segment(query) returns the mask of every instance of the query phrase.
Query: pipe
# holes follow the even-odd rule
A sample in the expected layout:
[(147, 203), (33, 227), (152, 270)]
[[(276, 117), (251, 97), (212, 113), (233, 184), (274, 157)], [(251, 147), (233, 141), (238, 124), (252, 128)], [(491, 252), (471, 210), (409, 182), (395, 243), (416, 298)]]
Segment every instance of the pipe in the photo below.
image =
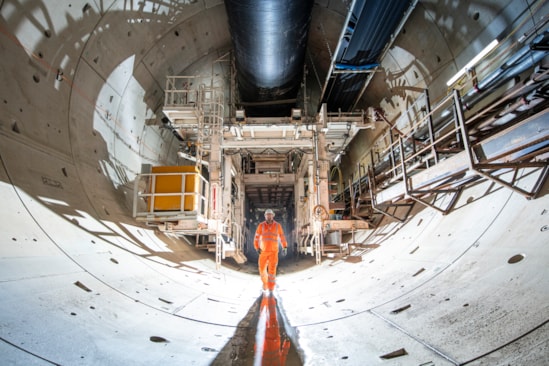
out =
[[(295, 103), (295, 99), (300, 87), (313, 2), (313, 0), (265, 0), (261, 1), (247, 0), (226, 0), (225, 4), (233, 43), (237, 75), (237, 79), (241, 102), (249, 104), (247, 111), (247, 116), (280, 116), (289, 115), (290, 109)], [(288, 100), (287, 105), (270, 106), (267, 102), (275, 102), (280, 100)], [(264, 102), (268, 105), (252, 104)]]
[(539, 62), (546, 56), (548, 51), (545, 50), (541, 51), (533, 50), (539, 46), (546, 46), (549, 42), (549, 32), (546, 31), (543, 35), (537, 36), (530, 44), (523, 47), (499, 68), (491, 73), (481, 81), (463, 97), (463, 103), (466, 109), (471, 109), (471, 107), (479, 101), (478, 95), (482, 93), (488, 92), (500, 86), (510, 79), (518, 75)]
[[(462, 102), (465, 109), (471, 109), (486, 96), (509, 80), (535, 65), (539, 62), (547, 55), (548, 51), (536, 51), (532, 49), (539, 45), (546, 45), (549, 41), (549, 33), (547, 30), (545, 33), (534, 38), (531, 43), (526, 45), (520, 49), (514, 54), (501, 66), (488, 75), (466, 94), (462, 98)], [(443, 126), (452, 118), (452, 114), (450, 110), (446, 110), (441, 113), (441, 117), (437, 120), (433, 122), (433, 127), (436, 130)], [(429, 126), (427, 125), (417, 131), (414, 135), (417, 139), (423, 139), (428, 133)]]
[[(530, 44), (526, 45), (514, 54), (500, 67), (489, 75), (478, 84), (478, 88), (471, 91), (462, 97), (463, 103), (465, 109), (470, 109), (493, 91), (515, 76), (534, 66), (544, 58), (549, 52), (534, 50), (541, 47), (543, 49), (549, 41), (549, 32), (546, 31), (543, 35), (536, 37)], [(447, 110), (441, 112), (441, 117), (437, 120), (433, 122), (434, 133), (444, 127), (451, 120), (452, 116), (451, 110)], [(386, 155), (381, 157), (374, 167), (374, 171), (383, 172), (390, 168), (392, 160), (391, 150)], [(414, 134), (415, 138), (422, 139), (429, 134), (429, 123)], [(357, 184), (367, 183), (368, 178), (363, 176)], [(411, 143), (405, 143), (403, 148), (409, 150)], [(528, 88), (526, 93), (532, 93), (532, 89)]]

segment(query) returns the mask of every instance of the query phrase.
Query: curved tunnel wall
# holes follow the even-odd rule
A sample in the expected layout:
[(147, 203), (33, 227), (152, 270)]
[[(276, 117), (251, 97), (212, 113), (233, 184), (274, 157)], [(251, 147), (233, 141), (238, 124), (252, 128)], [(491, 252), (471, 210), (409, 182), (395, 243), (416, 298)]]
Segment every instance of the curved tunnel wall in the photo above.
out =
[[(226, 16), (222, 2), (208, 8), (201, 4), (182, 4), (175, 8), (149, 5), (143, 8), (118, 1), (103, 9), (72, 1), (63, 8), (6, 1), (2, 5), (0, 43), (3, 49), (2, 70), (0, 133), (0, 191), (3, 202), (0, 206), (0, 356), (3, 364), (211, 364), (257, 298), (260, 284), (257, 276), (225, 266), (218, 272), (210, 256), (195, 251), (185, 243), (136, 225), (129, 215), (132, 175), (139, 171), (140, 162), (176, 163), (173, 137), (146, 124), (158, 116), (164, 76), (200, 61), (211, 47), (222, 48), (228, 45)], [(295, 273), (290, 262), (280, 267), (279, 298), (307, 365), (420, 364), (543, 364), (548, 349), (549, 287), (547, 272), (548, 187), (538, 199), (529, 201), (496, 185), (482, 182), (463, 192), (455, 212), (447, 216), (417, 206), (407, 225), (386, 221), (376, 230), (361, 233), (354, 239), (363, 245), (353, 253), (363, 261), (325, 260), (322, 265)], [(407, 354), (387, 361), (379, 356), (404, 348)], [(516, 255), (524, 256), (519, 262), (508, 263)], [(524, 176), (523, 184), (531, 184), (532, 176)]]

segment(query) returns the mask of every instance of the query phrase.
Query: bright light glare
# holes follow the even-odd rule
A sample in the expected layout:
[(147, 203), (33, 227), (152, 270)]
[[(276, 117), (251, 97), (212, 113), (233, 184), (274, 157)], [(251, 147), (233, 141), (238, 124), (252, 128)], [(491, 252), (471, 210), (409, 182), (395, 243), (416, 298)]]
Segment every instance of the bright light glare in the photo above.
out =
[(499, 40), (495, 39), (470, 61), (459, 71), (452, 78), (447, 81), (447, 87), (453, 84), (471, 68), (490, 52), (498, 45), (498, 41)]
[(48, 204), (54, 204), (56, 205), (68, 207), (70, 205), (67, 203), (66, 202), (51, 198), (48, 197), (38, 196), (39, 199)]

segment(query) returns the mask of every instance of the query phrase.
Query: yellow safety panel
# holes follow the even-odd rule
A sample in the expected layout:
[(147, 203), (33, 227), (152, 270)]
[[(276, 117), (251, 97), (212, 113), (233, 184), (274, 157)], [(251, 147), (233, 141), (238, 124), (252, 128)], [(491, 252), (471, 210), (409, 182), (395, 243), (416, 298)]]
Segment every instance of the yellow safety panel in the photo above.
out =
[[(199, 176), (192, 174), (183, 175), (179, 174), (173, 175), (154, 175), (150, 182), (150, 188), (151, 192), (156, 194), (161, 193), (174, 193), (174, 195), (160, 196), (154, 195), (154, 211), (186, 211), (194, 211), (197, 199), (200, 185)], [(195, 166), (157, 166), (152, 168), (152, 174), (165, 173), (198, 173), (198, 168)], [(185, 199), (183, 209), (181, 206), (181, 198)], [(152, 198), (148, 202), (148, 210), (152, 202)], [(181, 194), (182, 192), (194, 194), (188, 194), (183, 197)], [(155, 179), (154, 185), (152, 179)], [(154, 186), (154, 192), (152, 191)]]

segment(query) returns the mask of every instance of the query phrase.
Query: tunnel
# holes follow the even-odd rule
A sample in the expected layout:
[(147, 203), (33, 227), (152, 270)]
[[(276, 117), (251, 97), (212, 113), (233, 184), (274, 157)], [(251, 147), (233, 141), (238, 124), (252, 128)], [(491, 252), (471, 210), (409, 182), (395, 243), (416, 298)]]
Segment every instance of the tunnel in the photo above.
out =
[[(231, 31), (248, 25), (235, 16), (241, 3), (259, 33), (269, 36), (251, 2), (208, 0), (162, 0), (50, 1), (4, 0), (0, 2), (0, 198), (0, 364), (5, 365), (255, 365), (548, 365), (549, 345), (549, 184), (546, 179), (549, 135), (547, 29), (549, 6), (546, 0), (464, 1), (407, 1), (388, 34), (368, 34), (386, 41), (371, 69), (341, 67), (337, 58), (352, 32), (356, 8), (378, 9), (374, 1), (285, 1), (288, 18), (303, 22), (298, 54), (284, 47), (280, 55), (291, 64), (291, 89), (283, 93), (288, 83), (260, 85), (253, 72), (263, 60), (240, 49)], [(226, 258), (198, 239), (199, 229), (183, 234), (135, 217), (136, 179), (152, 167), (192, 165), (205, 162), (201, 177), (220, 184), (227, 200), (242, 207), (240, 229), (252, 235), (266, 208), (273, 208), (287, 233), (289, 255), (280, 258), (274, 293), (268, 298), (262, 293), (255, 252), (248, 238), (240, 255)], [(194, 125), (182, 132), (167, 120), (168, 76), (181, 76), (189, 89), (221, 87), (222, 126), (209, 122), (231, 140), (221, 153), (190, 139), (210, 131)], [(302, 223), (298, 210), (316, 199), (312, 181), (328, 193), (331, 182), (338, 186), (334, 194), (350, 198), (354, 206), (351, 212), (315, 205), (311, 216), (330, 232), (321, 244), (336, 250), (321, 254), (311, 246), (293, 247)], [(417, 152), (429, 141), (427, 124), (407, 134), (408, 120), (431, 113), (432, 104), (436, 131), (451, 141), (427, 160)], [(492, 163), (504, 149), (508, 153), (499, 166), (467, 160), (463, 169), (452, 164), (456, 146), (464, 140), (475, 145), (457, 154), (483, 153)], [(346, 123), (337, 104), (323, 108), (325, 84), (345, 98)], [(476, 68), (465, 65), (495, 38), (501, 46)], [(283, 137), (245, 146), (241, 139), (260, 138), (278, 128)], [(305, 189), (286, 177), (302, 169), (310, 184)], [(324, 143), (312, 161), (307, 168), (303, 151)], [(470, 88), (469, 105), (461, 105), (458, 88)], [(377, 196), (359, 196), (358, 192), (376, 184)], [(223, 158), (242, 155), (232, 171)], [(462, 70), (464, 76), (454, 84), (446, 82)], [(428, 98), (426, 107), (416, 107), (416, 100)], [(481, 122), (466, 126), (460, 116)], [(335, 228), (349, 218), (348, 231)], [(499, 82), (483, 89), (491, 76)], [(422, 163), (419, 174), (405, 176)], [(248, 185), (230, 190), (241, 179)], [(196, 106), (191, 92), (186, 104)], [(284, 166), (288, 175), (272, 171)]]

